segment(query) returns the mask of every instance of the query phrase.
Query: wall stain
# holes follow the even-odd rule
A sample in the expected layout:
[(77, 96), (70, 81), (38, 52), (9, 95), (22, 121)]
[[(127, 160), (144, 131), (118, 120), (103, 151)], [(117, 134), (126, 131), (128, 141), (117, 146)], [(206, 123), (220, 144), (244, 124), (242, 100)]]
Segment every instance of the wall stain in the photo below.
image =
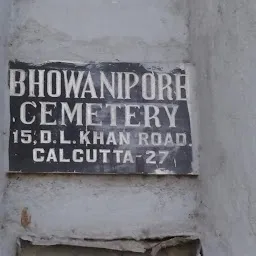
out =
[(25, 228), (27, 228), (31, 223), (31, 216), (28, 211), (28, 208), (27, 207), (23, 208), (23, 209), (21, 213), (21, 225)]

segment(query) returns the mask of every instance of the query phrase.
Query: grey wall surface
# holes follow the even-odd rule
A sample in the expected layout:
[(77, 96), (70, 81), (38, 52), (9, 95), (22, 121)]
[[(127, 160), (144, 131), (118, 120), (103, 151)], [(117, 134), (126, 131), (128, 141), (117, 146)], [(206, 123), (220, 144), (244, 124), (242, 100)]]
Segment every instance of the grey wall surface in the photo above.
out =
[(0, 0), (0, 117), (1, 115), (0, 124), (0, 185), (0, 255), (5, 255), (6, 249), (5, 245), (4, 240), (5, 233), (3, 229), (4, 225), (4, 213), (3, 198), (5, 187), (6, 189), (7, 181), (6, 173), (8, 169), (8, 141), (9, 125), (8, 127), (9, 120), (8, 116), (9, 104), (9, 94), (7, 84), (8, 60), (8, 35), (9, 25), (10, 9), (11, 3), (7, 1)]
[(136, 62), (163, 61), (161, 62), (187, 60), (188, 56), (188, 30), (187, 25), (188, 9), (186, 3), (187, 0), (162, 0), (161, 2), (154, 0), (132, 0), (128, 1), (124, 0), (108, 0), (84, 1), (80, 0), (70, 1), (54, 0), (36, 1), (28, 0), (22, 1), (16, 0), (13, 5), (12, 28), (10, 39), (10, 57), (26, 61), (39, 62), (51, 60), (98, 61), (131, 61)]
[[(11, 176), (5, 190), (3, 203), (0, 208), (4, 210), (4, 224), (1, 231), (3, 256), (14, 255), (16, 237), (28, 233), (34, 235), (58, 239), (85, 238), (99, 239), (160, 237), (188, 233), (198, 233), (202, 238), (205, 256), (255, 255), (256, 241), (256, 177), (255, 138), (256, 114), (255, 99), (256, 89), (254, 76), (256, 68), (256, 4), (254, 0), (228, 0), (224, 1), (204, 0), (147, 0), (61, 1), (17, 0), (13, 2), (9, 43), (9, 58), (38, 63), (49, 60), (96, 61), (131, 61), (135, 62), (162, 61), (190, 61), (196, 65), (197, 75), (197, 98), (200, 118), (200, 174), (199, 179), (167, 177), (82, 176), (22, 175)], [(5, 92), (7, 63), (6, 50), (1, 44), (0, 48), (1, 64), (1, 92)], [(20, 223), (22, 209), (27, 208), (32, 221), (25, 229)], [(1, 25), (6, 23), (7, 16), (5, 9), (0, 8), (6, 18), (1, 16)], [(7, 153), (6, 144), (3, 140), (2, 153)], [(7, 6), (7, 1), (0, 1), (2, 7)], [(0, 29), (6, 31), (6, 26)]]
[(200, 183), (201, 199), (199, 225), (201, 229), (206, 255), (246, 255), (251, 256), (255, 255), (256, 241), (256, 174), (255, 170), (256, 162), (255, 154), (256, 150), (255, 136), (256, 118), (255, 96), (256, 92), (255, 76), (256, 64), (256, 31), (255, 27), (256, 17), (256, 2), (252, 0), (237, 0), (219, 1), (191, 0), (190, 4), (191, 14), (190, 26), (191, 46), (191, 57), (197, 68), (198, 80), (198, 93), (200, 118), (200, 138), (201, 144)]
[[(10, 4), (5, 1), (0, 1), (0, 78), (1, 76), (0, 85), (1, 90), (0, 97), (0, 105), (1, 103), (0, 110), (1, 119), (0, 126), (0, 144), (1, 142), (0, 151), (0, 169), (2, 170), (0, 173), (0, 202), (1, 202), (4, 191), (5, 186), (7, 181), (5, 173), (8, 169), (8, 145), (7, 147), (9, 125), (8, 127), (9, 119), (8, 115), (9, 105), (9, 94), (7, 85), (8, 63), (8, 36), (9, 22), (10, 8)], [(2, 212), (0, 207), (0, 217)]]

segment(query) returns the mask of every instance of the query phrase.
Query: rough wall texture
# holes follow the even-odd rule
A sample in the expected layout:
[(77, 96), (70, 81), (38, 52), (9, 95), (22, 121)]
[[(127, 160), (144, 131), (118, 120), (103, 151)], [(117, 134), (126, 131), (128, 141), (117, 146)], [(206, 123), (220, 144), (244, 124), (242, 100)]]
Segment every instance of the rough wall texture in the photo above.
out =
[(256, 3), (252, 0), (205, 1), (195, 0), (190, 1), (191, 15), (190, 31), (191, 37), (191, 56), (197, 67), (198, 81), (198, 94), (200, 114), (201, 147), (200, 182), (201, 199), (199, 225), (203, 235), (203, 245), (207, 255), (255, 255), (256, 241), (256, 213), (255, 209), (256, 195), (255, 191), (256, 183), (255, 167), (256, 163), (255, 152), (255, 142), (256, 112), (254, 96), (256, 92), (255, 80), (256, 60), (256, 32), (255, 28), (256, 16)]
[[(0, 112), (1, 117), (0, 128), (0, 144), (1, 142), (0, 151), (0, 203), (2, 200), (2, 198), (7, 179), (5, 173), (8, 169), (8, 149), (7, 145), (8, 137), (8, 131), (9, 129), (8, 124), (9, 120), (8, 116), (9, 102), (7, 82), (8, 62), (8, 56), (7, 52), (8, 48), (8, 33), (9, 23), (10, 5), (4, 1), (0, 1), (0, 78), (1, 76), (0, 85), (1, 90), (0, 99), (0, 105), (1, 103)], [(0, 206), (0, 218), (2, 214), (2, 209)]]
[(7, 183), (6, 172), (8, 169), (8, 132), (9, 128), (8, 126), (9, 120), (8, 116), (9, 104), (7, 81), (7, 75), (8, 67), (7, 69), (8, 61), (8, 31), (9, 25), (10, 7), (11, 3), (7, 1), (0, 0), (0, 89), (0, 114), (1, 118), (0, 125), (0, 255), (5, 255), (5, 245), (3, 242), (3, 238), (5, 235), (3, 228), (3, 221), (4, 211), (3, 200), (4, 190)]
[[(173, 0), (109, 1), (60, 1), (19, 0), (13, 3), (12, 27), (9, 43), (9, 54), (11, 59), (38, 62), (54, 59), (88, 61), (181, 61), (188, 60), (196, 63), (198, 84), (197, 92), (200, 117), (200, 139), (201, 145), (200, 178), (196, 179), (166, 177), (156, 178), (152, 177), (74, 176), (11, 176), (4, 196), (5, 208), (5, 226), (2, 250), (4, 256), (14, 255), (14, 243), (17, 236), (27, 232), (34, 234), (47, 236), (101, 238), (132, 237), (136, 239), (147, 237), (174, 235), (178, 233), (201, 232), (205, 256), (255, 255), (256, 217), (256, 175), (254, 170), (256, 165), (255, 150), (255, 136), (256, 114), (255, 102), (256, 38), (256, 5), (254, 0), (228, 0), (224, 1), (202, 0), (177, 1)], [(32, 222), (24, 228), (20, 225), (21, 212), (26, 206)], [(1, 74), (5, 79), (6, 57), (1, 60)], [(1, 57), (6, 55), (4, 48), (0, 47)], [(1, 7), (1, 22), (6, 14)], [(8, 1), (0, 1), (2, 7)], [(5, 80), (0, 80), (4, 89)]]
[(39, 62), (51, 60), (96, 61), (113, 61), (117, 60), (124, 61), (142, 62), (153, 61), (176, 61), (187, 60), (188, 56), (188, 31), (187, 24), (188, 10), (186, 0), (162, 0), (161, 2), (154, 0), (142, 0), (138, 1), (134, 0), (129, 1), (123, 0), (108, 0), (84, 1), (80, 0), (70, 1), (54, 0), (37, 1), (30, 0), (22, 1), (16, 0), (13, 5), (12, 26), (12, 30), (10, 40), (10, 52), (11, 58), (16, 58), (20, 60)]
[(42, 176), (27, 176), (11, 177), (6, 195), (6, 220), (10, 229), (19, 233), (24, 231), (20, 224), (21, 212), (23, 208), (28, 207), (28, 213), (31, 217), (31, 223), (27, 228), (27, 232), (42, 236), (73, 237), (100, 239), (135, 238), (160, 237), (195, 231), (195, 224), (193, 220), (197, 214), (195, 204), (196, 189), (193, 180), (182, 180), (182, 185), (179, 179), (161, 178), (116, 177), (110, 176), (106, 177), (72, 176)]

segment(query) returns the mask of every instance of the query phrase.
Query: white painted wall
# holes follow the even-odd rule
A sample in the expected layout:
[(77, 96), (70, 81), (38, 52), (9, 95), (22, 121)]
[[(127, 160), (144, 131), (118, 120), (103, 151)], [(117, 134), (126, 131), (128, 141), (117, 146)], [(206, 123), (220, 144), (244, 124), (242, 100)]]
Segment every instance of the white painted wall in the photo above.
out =
[[(228, 0), (224, 1), (204, 0), (165, 0), (101, 0), (76, 0), (72, 1), (56, 0), (16, 0), (13, 5), (9, 43), (9, 58), (38, 63), (53, 59), (80, 61), (131, 61), (135, 62), (162, 61), (190, 61), (196, 65), (198, 82), (197, 92), (200, 120), (200, 175), (199, 179), (169, 177), (79, 176), (41, 175), (43, 176), (21, 175), (10, 177), (4, 195), (4, 204), (0, 205), (4, 212), (4, 226), (0, 233), (3, 238), (1, 248), (3, 256), (14, 255), (16, 236), (27, 233), (49, 237), (78, 238), (140, 238), (173, 235), (183, 233), (201, 233), (205, 256), (255, 255), (256, 241), (256, 202), (255, 141), (256, 113), (255, 100), (256, 88), (254, 76), (256, 68), (256, 4), (254, 0)], [(1, 86), (4, 93), (6, 86), (6, 48), (0, 45), (0, 64), (2, 75)], [(26, 231), (20, 224), (21, 210), (27, 206), (33, 221)], [(8, 10), (7, 1), (0, 0), (0, 9), (5, 15), (0, 24), (6, 24)], [(6, 143), (1, 143), (5, 146), (1, 152), (2, 160), (6, 158)], [(6, 26), (1, 27), (1, 44), (6, 31)], [(4, 179), (0, 179), (0, 188), (4, 187)], [(0, 99), (1, 111), (6, 104)], [(1, 127), (5, 127), (6, 121), (1, 121)]]

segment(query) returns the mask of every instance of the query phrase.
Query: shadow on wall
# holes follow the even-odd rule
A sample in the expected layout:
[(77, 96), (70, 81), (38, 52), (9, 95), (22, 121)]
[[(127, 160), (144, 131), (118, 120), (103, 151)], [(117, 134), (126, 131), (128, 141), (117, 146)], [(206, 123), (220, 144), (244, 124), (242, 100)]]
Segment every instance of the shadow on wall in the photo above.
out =
[[(17, 249), (17, 256), (85, 256), (83, 255), (92, 256), (164, 256), (203, 256), (200, 240), (195, 237), (174, 237), (162, 240), (143, 240), (139, 241), (131, 240), (91, 240), (83, 241), (74, 239), (67, 241), (54, 241), (41, 238), (29, 237), (19, 239)], [(68, 244), (70, 245), (63, 245)]]

